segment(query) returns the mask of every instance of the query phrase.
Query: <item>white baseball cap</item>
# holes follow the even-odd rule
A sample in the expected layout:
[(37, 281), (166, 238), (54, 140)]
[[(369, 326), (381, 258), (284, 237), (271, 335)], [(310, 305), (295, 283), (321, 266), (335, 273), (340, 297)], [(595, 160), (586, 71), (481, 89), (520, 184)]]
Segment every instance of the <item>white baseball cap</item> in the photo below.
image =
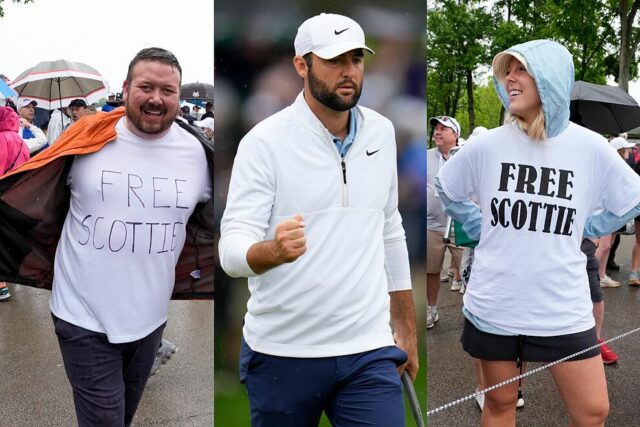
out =
[(461, 129), (460, 125), (456, 119), (452, 117), (446, 116), (439, 116), (430, 118), (430, 124), (435, 127), (437, 123), (439, 123), (446, 127), (451, 128), (457, 135), (459, 138), (461, 135)]
[(34, 108), (37, 104), (38, 103), (34, 100), (27, 98), (19, 98), (17, 104), (17, 109), (23, 108), (24, 107), (30, 104), (34, 106)]
[(323, 59), (329, 59), (334, 58), (344, 53), (354, 49), (365, 49), (375, 55), (374, 51), (365, 45), (365, 36), (363, 31), (359, 24), (352, 19), (341, 15), (323, 13), (308, 19), (299, 26), (294, 43), (295, 54), (301, 56), (311, 52)]
[(628, 141), (622, 137), (615, 137), (617, 138), (613, 138), (610, 142), (611, 147), (612, 147), (617, 150), (619, 149), (626, 148), (631, 148), (635, 146), (637, 144)]

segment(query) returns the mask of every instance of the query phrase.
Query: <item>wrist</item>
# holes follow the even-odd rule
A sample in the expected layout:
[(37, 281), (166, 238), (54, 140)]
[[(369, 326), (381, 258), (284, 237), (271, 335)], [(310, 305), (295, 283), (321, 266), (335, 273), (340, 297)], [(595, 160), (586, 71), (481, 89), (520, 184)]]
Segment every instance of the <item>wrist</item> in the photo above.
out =
[(279, 255), (276, 244), (274, 240), (267, 241), (262, 241), (251, 246), (247, 252), (246, 260), (249, 266), (256, 274), (261, 274), (283, 263)]

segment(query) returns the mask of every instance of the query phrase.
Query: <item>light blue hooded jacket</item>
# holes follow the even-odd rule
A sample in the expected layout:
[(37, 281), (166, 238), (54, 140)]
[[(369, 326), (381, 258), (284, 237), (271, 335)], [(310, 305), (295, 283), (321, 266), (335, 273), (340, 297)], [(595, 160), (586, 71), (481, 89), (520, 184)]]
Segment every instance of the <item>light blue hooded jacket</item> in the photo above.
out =
[[(569, 126), (571, 92), (573, 88), (575, 71), (572, 56), (564, 46), (552, 40), (533, 40), (512, 47), (497, 55), (511, 54), (520, 60), (525, 59), (527, 71), (534, 79), (540, 95), (545, 122), (546, 137), (551, 138), (563, 132)], [(468, 201), (462, 202), (452, 202), (442, 190), (438, 177), (434, 181), (434, 185), (440, 196), (444, 212), (462, 224), (462, 228), (469, 237), (474, 240), (479, 240), (482, 218), (479, 208), (474, 204)], [(596, 215), (590, 216), (585, 223), (584, 237), (595, 237), (609, 234), (620, 228), (632, 219), (640, 214), (640, 204), (620, 218), (607, 210)], [(494, 69), (494, 81), (497, 94), (505, 108), (509, 110), (509, 99), (507, 91), (500, 81), (496, 78)]]
[[(547, 137), (555, 137), (564, 131), (569, 126), (570, 108), (570, 98), (574, 82), (574, 66), (572, 56), (564, 46), (552, 40), (534, 40), (511, 47), (499, 55), (513, 53), (525, 59), (528, 72), (534, 79), (540, 95), (545, 122), (545, 129)], [(502, 83), (498, 81), (494, 74), (494, 82), (497, 93), (506, 110), (509, 111), (509, 101), (507, 92)]]

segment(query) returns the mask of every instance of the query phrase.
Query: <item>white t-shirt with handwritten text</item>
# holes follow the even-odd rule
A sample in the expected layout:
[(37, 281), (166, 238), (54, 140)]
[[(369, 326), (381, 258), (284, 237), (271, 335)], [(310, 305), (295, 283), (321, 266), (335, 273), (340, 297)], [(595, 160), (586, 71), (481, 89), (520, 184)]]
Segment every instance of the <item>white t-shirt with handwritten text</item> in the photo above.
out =
[(212, 192), (204, 149), (192, 135), (174, 124), (166, 135), (156, 140), (141, 139), (127, 129), (123, 117), (116, 126), (117, 139), (95, 153), (76, 157), (68, 176), (71, 195), (70, 205), (56, 253), (53, 286), (50, 307), (54, 315), (79, 327), (106, 334), (111, 343), (130, 342), (145, 337), (167, 320), (168, 308), (175, 278), (175, 266), (185, 241), (185, 226), (197, 203), (209, 200)]

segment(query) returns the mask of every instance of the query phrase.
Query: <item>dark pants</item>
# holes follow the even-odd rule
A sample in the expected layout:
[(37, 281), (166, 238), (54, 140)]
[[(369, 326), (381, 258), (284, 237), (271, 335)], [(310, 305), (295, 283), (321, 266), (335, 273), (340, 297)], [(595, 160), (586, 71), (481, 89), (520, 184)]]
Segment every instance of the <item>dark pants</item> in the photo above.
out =
[[(616, 233), (612, 242), (612, 244), (608, 257), (607, 264), (613, 264), (615, 261), (615, 257), (617, 249), (620, 243), (620, 234)], [(626, 226), (622, 226), (624, 227), (617, 231), (624, 232), (626, 228)]]
[(405, 425), (402, 386), (396, 367), (406, 361), (406, 353), (394, 346), (346, 356), (315, 358), (297, 358), (273, 356), (252, 351), (243, 339), (241, 348), (240, 363), (241, 381), (246, 384), (251, 410), (251, 423), (253, 427), (317, 427), (323, 410), (334, 427), (374, 426), (385, 427), (401, 427)]
[(590, 239), (583, 239), (581, 246), (582, 252), (586, 255), (587, 259), (586, 269), (588, 277), (591, 297), (593, 303), (598, 303), (603, 301), (603, 292), (600, 285), (599, 270), (599, 261), (595, 254), (597, 247)]
[(56, 334), (58, 339), (67, 376), (72, 387), (78, 426), (122, 427), (130, 425), (140, 400), (150, 373), (165, 325), (163, 324), (149, 335), (134, 342), (115, 344), (110, 343), (105, 334), (92, 331), (76, 326), (52, 315)]

